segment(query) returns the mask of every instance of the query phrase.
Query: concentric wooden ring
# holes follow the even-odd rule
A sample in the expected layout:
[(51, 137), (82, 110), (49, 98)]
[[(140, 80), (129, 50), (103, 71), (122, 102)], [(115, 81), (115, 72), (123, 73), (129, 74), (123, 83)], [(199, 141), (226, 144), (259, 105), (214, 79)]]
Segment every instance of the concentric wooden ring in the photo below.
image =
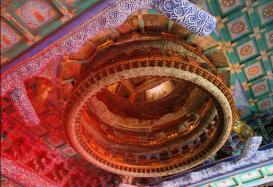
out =
[[(67, 127), (68, 136), (76, 150), (85, 158), (97, 166), (114, 173), (125, 175), (140, 177), (151, 177), (162, 176), (176, 173), (190, 168), (198, 164), (207, 159), (219, 150), (227, 139), (234, 123), (235, 115), (234, 113), (235, 107), (232, 97), (227, 87), (223, 84), (221, 80), (214, 75), (200, 67), (178, 60), (161, 58), (156, 60), (152, 58), (147, 58), (143, 59), (136, 59), (118, 63), (105, 67), (99, 71), (87, 76), (73, 92), (66, 106), (64, 114), (64, 121)], [(186, 162), (177, 159), (170, 163), (159, 166), (134, 166), (111, 162), (111, 160), (101, 157), (98, 152), (89, 145), (86, 141), (83, 134), (81, 124), (81, 115), (89, 99), (93, 96), (100, 90), (119, 81), (132, 78), (143, 77), (146, 76), (155, 76), (168, 77), (188, 81), (202, 88), (212, 95), (218, 108), (219, 121), (221, 128), (218, 128), (215, 136), (213, 137), (212, 142), (208, 143), (201, 152)]]

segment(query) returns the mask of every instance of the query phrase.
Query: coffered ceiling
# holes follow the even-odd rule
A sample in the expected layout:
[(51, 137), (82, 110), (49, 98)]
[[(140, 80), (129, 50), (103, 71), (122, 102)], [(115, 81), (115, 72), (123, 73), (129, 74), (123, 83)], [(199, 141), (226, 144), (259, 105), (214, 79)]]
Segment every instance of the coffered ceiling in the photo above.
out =
[(1, 65), (7, 62), (13, 60), (17, 56), (24, 52), (32, 46), (36, 44), (44, 38), (53, 33), (62, 26), (68, 22), (72, 20), (80, 14), (85, 10), (97, 4), (100, 0), (92, 0), (88, 1), (78, 0), (51, 0), (53, 1), (45, 0), (24, 0), (20, 1), (14, 0), (3, 0), (1, 7)]
[[(263, 135), (268, 142), (272, 141), (273, 128), (271, 127), (273, 106), (273, 78), (272, 74), (273, 66), (273, 1), (267, 0), (192, 0), (195, 4), (212, 13), (218, 20), (217, 28), (210, 36), (205, 39), (192, 35), (187, 38), (187, 42), (198, 43), (208, 58), (214, 62), (221, 76), (230, 87), (241, 115), (242, 119), (251, 121), (251, 125), (257, 133)], [(75, 52), (86, 40), (92, 36), (92, 30), (99, 29), (98, 25), (105, 20), (99, 20), (99, 16), (109, 11), (109, 7), (121, 1), (107, 0), (21, 0), (3, 0), (1, 4), (1, 65), (2, 69), (1, 78), (4, 83), (1, 87), (1, 93), (7, 93), (12, 88), (16, 87), (18, 82), (37, 75), (55, 80), (56, 74), (56, 65), (65, 54)], [(52, 148), (62, 155), (53, 160), (52, 168), (66, 157), (73, 160), (65, 163), (63, 167), (67, 169), (70, 163), (81, 163), (84, 169), (79, 166), (74, 166), (74, 171), (83, 177), (90, 171), (95, 173), (98, 169), (81, 160), (77, 153), (65, 140), (65, 136), (62, 132), (60, 115), (53, 104), (55, 101), (47, 101), (43, 111), (38, 114), (43, 119), (41, 125), (33, 130), (41, 144), (32, 146), (38, 150)], [(5, 127), (12, 128), (14, 125), (14, 130), (11, 134), (23, 136), (29, 129), (22, 125), (23, 121), (15, 110), (9, 98), (3, 97), (1, 103), (1, 108), (4, 112)], [(155, 10), (145, 10), (138, 14), (156, 14)], [(66, 174), (62, 179), (64, 183), (72, 174)], [(30, 165), (25, 158), (29, 155), (22, 155), (20, 159)], [(30, 139), (25, 138), (26, 143), (32, 144)], [(100, 171), (96, 176), (104, 175), (104, 171)], [(266, 114), (270, 116), (265, 118), (258, 118)], [(20, 150), (20, 140), (16, 149)], [(15, 139), (11, 139), (10, 147)], [(91, 170), (84, 170), (90, 166)], [(9, 150), (4, 154), (10, 154)], [(90, 177), (90, 181), (96, 180)]]
[[(229, 60), (229, 69), (232, 73), (230, 78), (231, 88), (234, 92), (235, 98), (242, 117), (246, 118), (256, 114), (268, 113), (273, 106), (272, 89), (273, 85), (272, 70), (273, 59), (272, 55), (273, 41), (273, 27), (272, 23), (273, 17), (273, 5), (272, 1), (264, 0), (208, 0), (204, 1), (198, 0), (193, 2), (203, 8), (210, 12), (218, 18), (218, 26), (216, 31), (210, 35), (219, 41), (218, 45), (222, 45)], [(99, 1), (66, 0), (26, 0), (22, 1), (10, 0), (6, 0), (2, 2), (1, 23), (1, 62), (2, 66), (17, 59), (21, 55), (28, 52), (31, 46), (41, 46), (48, 44), (42, 41), (50, 35), (60, 34), (56, 32), (67, 23), (74, 21), (76, 17), (80, 18), (85, 10), (95, 8)], [(149, 13), (155, 13), (152, 9)], [(243, 92), (238, 91), (242, 88)], [(207, 52), (211, 53), (213, 49)]]

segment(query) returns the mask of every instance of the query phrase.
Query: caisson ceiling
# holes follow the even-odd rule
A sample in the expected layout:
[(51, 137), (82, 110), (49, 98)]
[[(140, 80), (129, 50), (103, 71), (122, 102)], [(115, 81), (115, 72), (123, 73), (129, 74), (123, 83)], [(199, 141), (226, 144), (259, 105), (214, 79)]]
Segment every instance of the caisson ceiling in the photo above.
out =
[[(176, 66), (178, 61), (187, 62), (191, 67), (179, 65), (189, 71), (199, 72), (217, 85), (226, 85), (221, 89), (227, 99), (233, 116), (236, 112), (226, 87), (232, 95), (240, 117), (248, 123), (257, 135), (262, 135), (264, 144), (272, 143), (273, 89), (273, 1), (267, 0), (196, 0), (191, 2), (215, 16), (217, 20), (217, 26), (209, 36), (202, 37), (194, 34), (152, 9), (131, 12), (132, 7), (127, 7), (128, 1), (101, 0), (97, 1), (71, 0), (3, 0), (1, 4), (1, 118), (1, 163), (3, 168), (1, 182), (17, 185), (33, 185), (37, 182), (46, 186), (61, 184), (63, 186), (97, 186), (107, 184), (115, 185), (122, 178), (98, 168), (121, 174), (127, 173), (145, 177), (154, 172), (161, 176), (185, 170), (199, 164), (210, 157), (217, 160), (224, 157), (239, 154), (243, 144), (236, 132), (227, 137), (231, 126), (225, 124), (228, 132), (222, 132), (217, 125), (222, 124), (221, 112), (215, 99), (211, 99), (214, 91), (210, 93), (209, 89), (191, 85), (173, 72), (159, 70), (157, 74), (147, 70), (136, 73), (117, 75), (105, 80), (106, 84), (98, 81), (122, 69), (127, 71), (136, 67), (149, 67)], [(71, 122), (77, 115), (81, 116), (81, 126), (77, 127)], [(164, 168), (162, 162), (170, 159), (173, 165)], [(134, 147), (133, 151), (122, 145), (123, 140)], [(190, 145), (184, 146), (175, 139), (179, 137)], [(188, 154), (181, 158), (174, 156), (186, 150)], [(187, 139), (186, 133), (191, 133), (196, 139)], [(216, 134), (219, 138), (218, 147), (214, 147)], [(205, 69), (213, 74), (211, 77), (202, 71)], [(138, 145), (145, 146), (145, 155)], [(91, 89), (101, 91), (92, 95)], [(99, 168), (82, 158), (83, 157), (96, 164)], [(200, 149), (198, 153), (193, 152), (193, 147)], [(144, 162), (150, 168), (141, 168)], [(94, 138), (99, 144), (90, 143)], [(84, 86), (87, 79), (93, 80)], [(112, 63), (113, 67), (103, 69)], [(77, 109), (81, 104), (85, 109)], [(71, 133), (65, 133), (71, 127)], [(82, 102), (86, 96), (88, 101)], [(97, 158), (93, 153), (99, 153)], [(97, 68), (102, 72), (96, 73)], [(216, 108), (218, 112), (211, 112)], [(147, 179), (146, 183), (154, 179)], [(215, 154), (222, 145), (224, 146)]]
[[(193, 2), (216, 16), (218, 20), (217, 30), (213, 32), (211, 36), (218, 39), (219, 43), (209, 46), (213, 51), (219, 44), (224, 50), (224, 54), (228, 57), (229, 63), (229, 69), (233, 75), (230, 78), (232, 90), (240, 83), (247, 99), (246, 103), (237, 102), (240, 107), (242, 117), (248, 117), (254, 114), (267, 112), (273, 105), (272, 94), (272, 2), (267, 0), (249, 0), (245, 1), (241, 0), (229, 0), (225, 1), (217, 0), (215, 1), (193, 1)], [(49, 1), (43, 0), (39, 1), (35, 0), (25, 1), (8, 0), (2, 1), (1, 22), (1, 63), (2, 65), (14, 60), (27, 51), (49, 35), (54, 35), (63, 25), (79, 16), (85, 9), (90, 9), (101, 1), (82, 1), (78, 0), (68, 1)], [(236, 97), (240, 97), (238, 91), (235, 92)], [(219, 52), (218, 56), (223, 55)], [(198, 39), (192, 38), (193, 41)]]

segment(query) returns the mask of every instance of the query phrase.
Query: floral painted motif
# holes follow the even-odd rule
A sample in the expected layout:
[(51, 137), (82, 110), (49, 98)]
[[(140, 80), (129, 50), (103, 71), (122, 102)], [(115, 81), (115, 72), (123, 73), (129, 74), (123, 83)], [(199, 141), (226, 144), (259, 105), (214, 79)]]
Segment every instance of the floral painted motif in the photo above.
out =
[(266, 7), (263, 9), (263, 18), (266, 18), (273, 17), (273, 5), (270, 5)]
[(25, 3), (19, 8), (16, 10), (16, 14), (20, 17), (25, 24), (32, 29), (36, 29), (41, 26), (52, 18), (56, 15), (56, 13), (50, 5), (44, 0), (30, 0)]
[(248, 45), (245, 46), (240, 49), (240, 55), (242, 56), (246, 56), (250, 55), (253, 51), (253, 47), (252, 46), (248, 44)]
[(247, 78), (249, 81), (259, 77), (260, 75), (261, 77), (264, 73), (264, 70), (262, 64), (264, 64), (260, 61), (258, 62), (257, 62), (248, 66), (244, 67), (243, 69), (245, 73)]
[(266, 110), (273, 107), (273, 104), (271, 99), (269, 98), (263, 100), (259, 102), (258, 101), (258, 105), (260, 109), (261, 110)]
[(238, 8), (244, 5), (243, 4), (240, 0), (216, 0), (219, 1), (219, 8), (220, 8), (222, 13), (225, 14), (229, 13), (229, 12), (233, 11)]
[(261, 23), (263, 25), (267, 24), (273, 21), (273, 1), (268, 0), (266, 4), (259, 6), (257, 9), (258, 12), (260, 17)]
[(15, 30), (4, 21), (1, 21), (1, 50), (4, 50), (9, 48), (19, 41), (20, 40), (20, 36), (15, 32)]
[(228, 30), (231, 40), (233, 40), (241, 38), (242, 36), (251, 32), (251, 28), (249, 22), (248, 15), (245, 13), (242, 14), (234, 19), (227, 22), (226, 26)]
[(262, 85), (259, 85), (254, 89), (256, 93), (259, 93), (265, 91), (267, 87), (266, 86), (265, 84), (260, 84)]
[(236, 1), (237, 0), (222, 0), (221, 2), (224, 7), (230, 7), (234, 5)]
[(254, 66), (250, 68), (249, 68), (247, 72), (249, 76), (253, 76), (259, 73), (260, 69), (258, 66)]
[(237, 21), (239, 22), (234, 22), (236, 23), (232, 24), (231, 28), (231, 32), (236, 33), (234, 34), (238, 34), (244, 31), (245, 27), (246, 27), (244, 22), (242, 21)]
[(257, 45), (255, 39), (251, 39), (253, 40), (250, 40), (236, 47), (236, 49), (239, 59), (241, 63), (245, 61), (258, 55), (259, 53)]
[(254, 94), (254, 96), (258, 96), (263, 94), (269, 91), (268, 85), (266, 80), (263, 81), (258, 83), (251, 86), (252, 90)]

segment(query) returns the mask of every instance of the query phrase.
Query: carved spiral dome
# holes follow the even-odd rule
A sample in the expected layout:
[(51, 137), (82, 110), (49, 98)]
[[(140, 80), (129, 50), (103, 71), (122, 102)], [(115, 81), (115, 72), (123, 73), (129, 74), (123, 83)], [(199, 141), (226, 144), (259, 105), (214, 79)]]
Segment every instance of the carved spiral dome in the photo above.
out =
[[(218, 151), (227, 139), (234, 123), (234, 104), (231, 94), (223, 82), (217, 75), (216, 69), (200, 50), (185, 41), (188, 32), (180, 28), (174, 31), (166, 24), (168, 20), (162, 16), (150, 17), (159, 20), (156, 25), (149, 25), (147, 19), (144, 28), (134, 27), (134, 23), (138, 21), (137, 16), (130, 18), (125, 24), (115, 30), (117, 34), (113, 37), (113, 30), (105, 33), (92, 40), (92, 47), (84, 46), (82, 51), (76, 55), (69, 57), (70, 62), (84, 62), (78, 74), (74, 77), (73, 88), (71, 93), (65, 102), (64, 120), (71, 143), (81, 155), (95, 165), (111, 172), (123, 175), (139, 177), (150, 177), (170, 175), (194, 167), (210, 157)], [(82, 52), (88, 54), (84, 60), (78, 58)], [(130, 29), (124, 32), (120, 29), (130, 25)]]

